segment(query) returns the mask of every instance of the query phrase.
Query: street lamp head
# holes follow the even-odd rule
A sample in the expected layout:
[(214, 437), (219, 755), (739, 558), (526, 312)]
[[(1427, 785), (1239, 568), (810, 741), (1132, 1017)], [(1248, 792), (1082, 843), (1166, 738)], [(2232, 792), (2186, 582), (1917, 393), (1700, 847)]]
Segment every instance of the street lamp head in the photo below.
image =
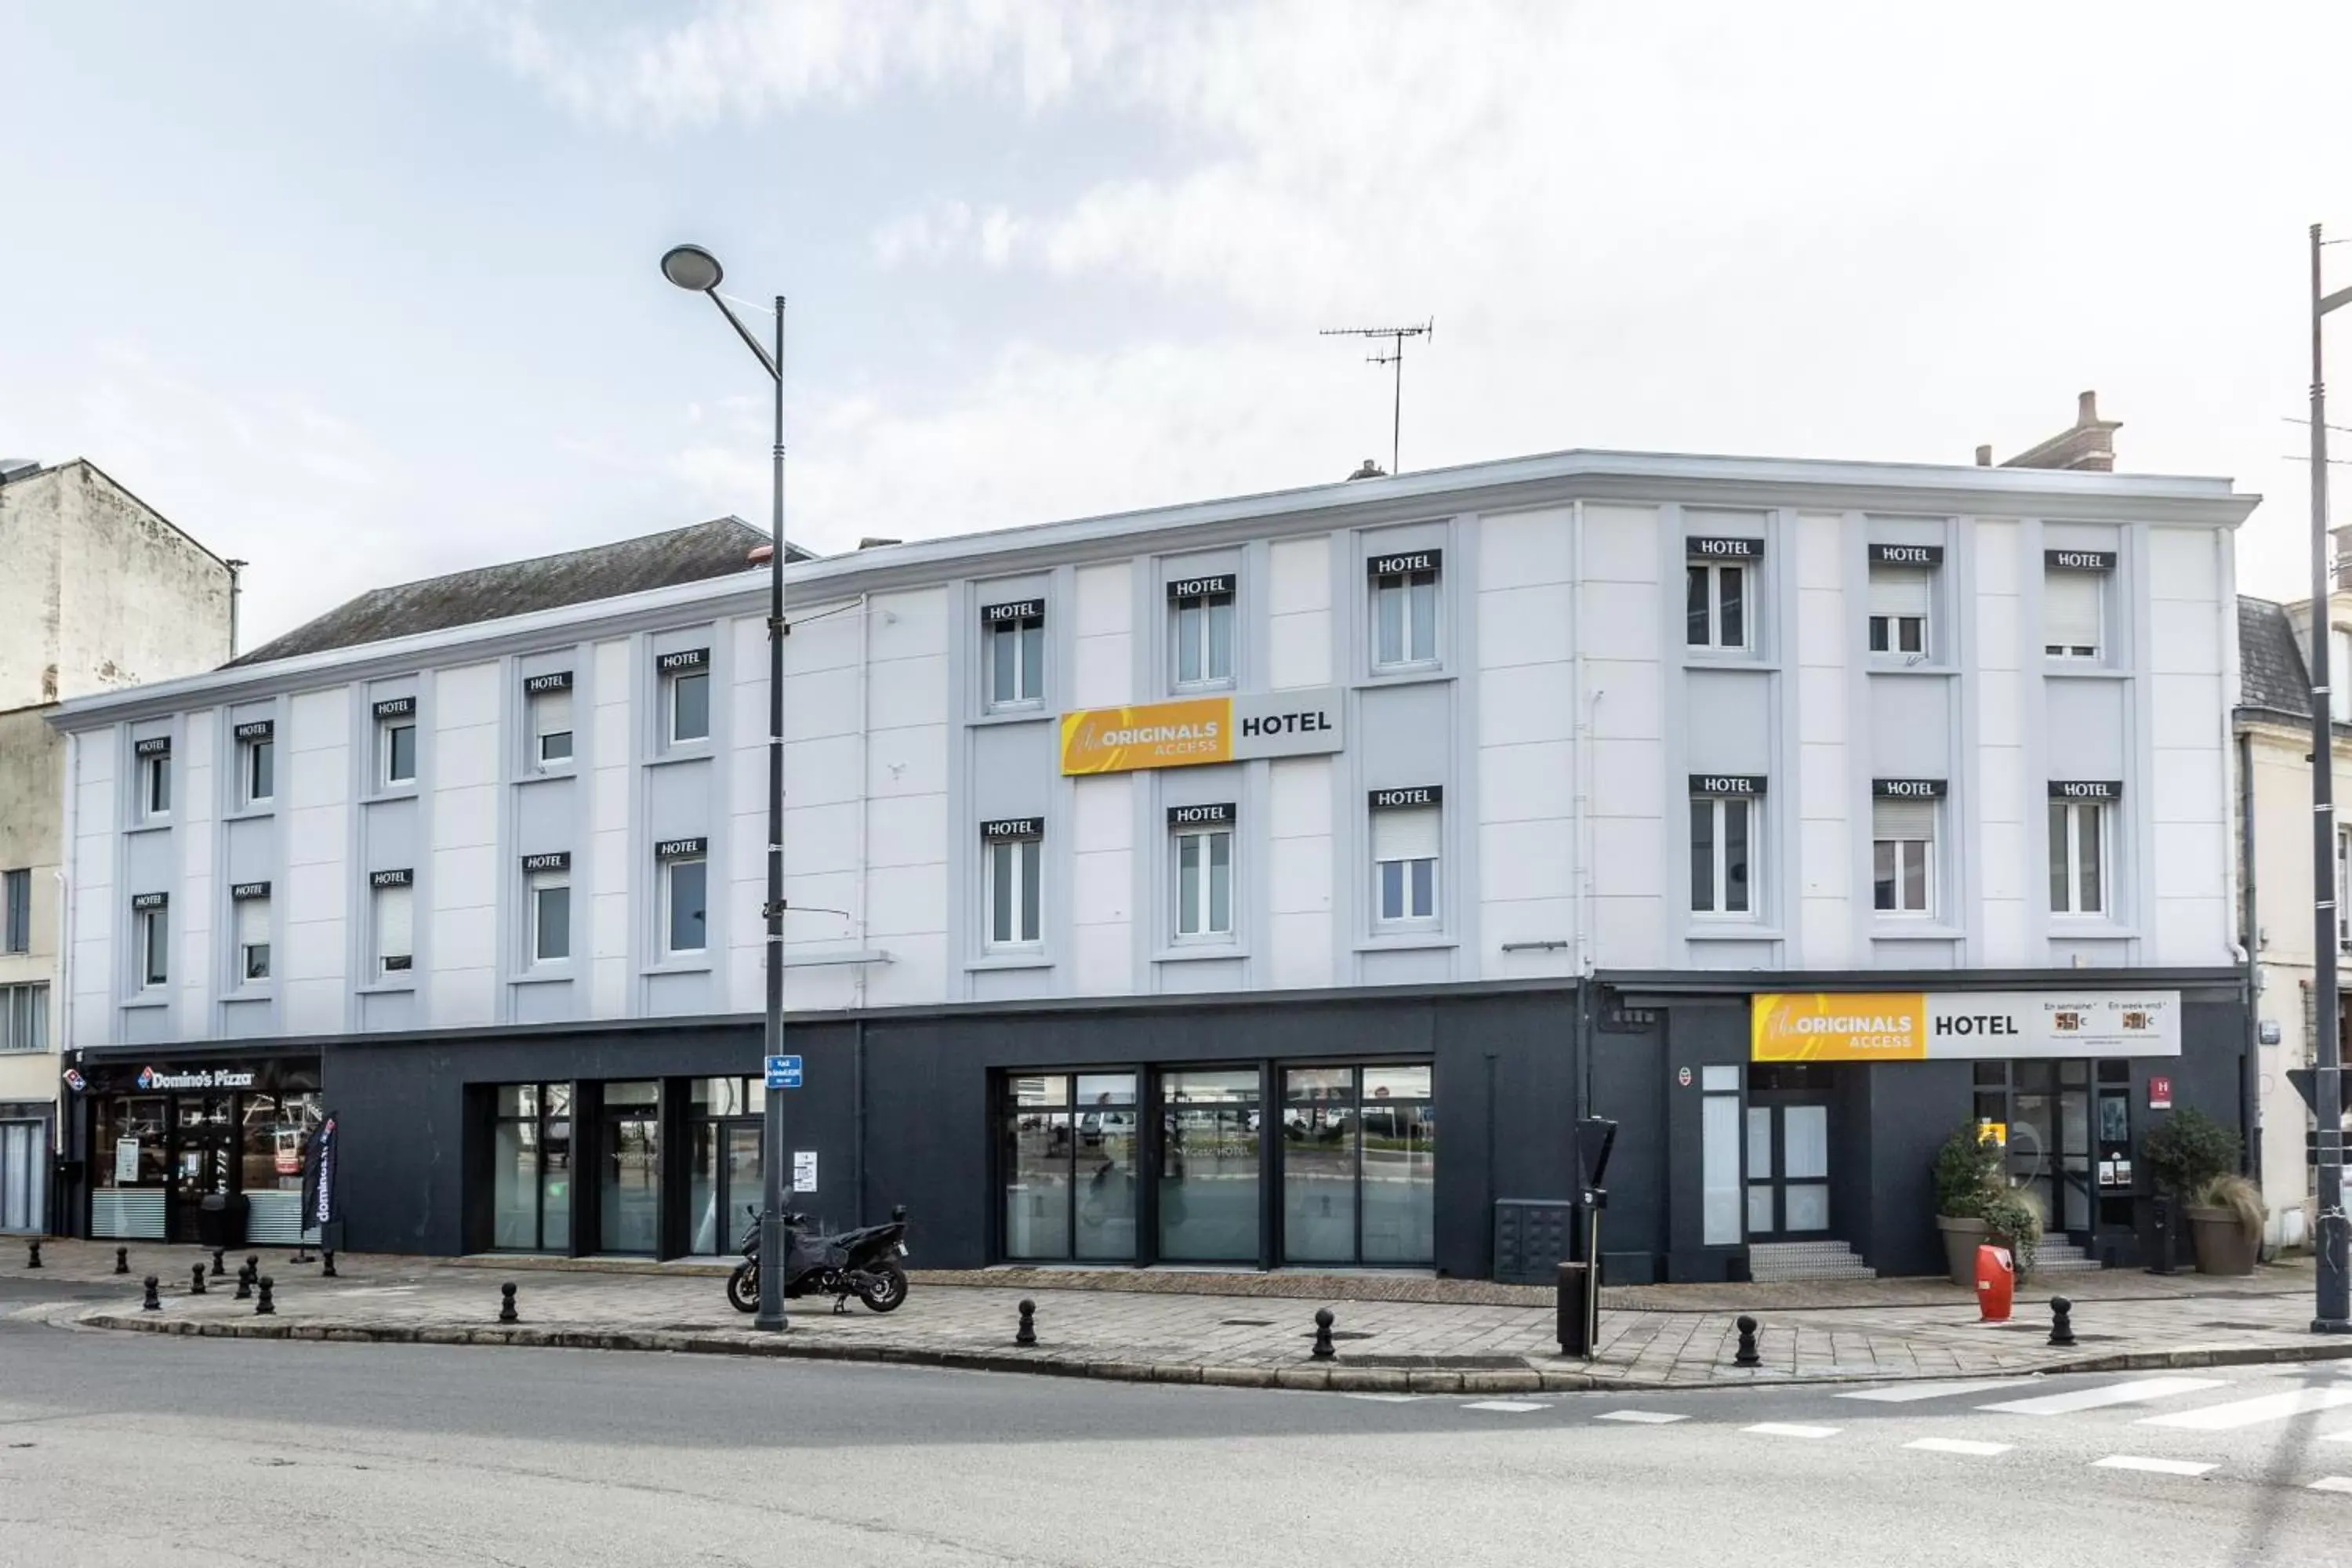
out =
[(666, 279), (681, 289), (706, 293), (715, 290), (723, 278), (723, 269), (715, 256), (700, 247), (688, 244), (673, 247), (661, 258), (661, 270)]

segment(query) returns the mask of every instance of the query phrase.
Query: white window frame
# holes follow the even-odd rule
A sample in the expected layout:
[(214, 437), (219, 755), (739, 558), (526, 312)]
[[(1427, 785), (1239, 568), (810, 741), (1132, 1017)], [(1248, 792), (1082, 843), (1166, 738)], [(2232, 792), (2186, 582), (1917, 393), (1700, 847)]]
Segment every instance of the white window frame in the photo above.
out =
[[(525, 896), (527, 924), (525, 960), (528, 966), (534, 968), (569, 963), (572, 941), (570, 871), (549, 869), (526, 874)], [(544, 951), (548, 928), (541, 901), (543, 895), (555, 889), (564, 892), (564, 916), (562, 926), (562, 952), (551, 954)], [(706, 879), (705, 932), (708, 940), (707, 883)], [(667, 941), (667, 930), (666, 922), (664, 934)]]
[[(1703, 919), (1751, 921), (1757, 918), (1759, 897), (1759, 846), (1757, 838), (1759, 821), (1756, 796), (1741, 795), (1692, 795), (1691, 805), (1709, 807), (1708, 851), (1709, 904), (1702, 906), (1693, 900), (1691, 913)], [(1727, 819), (1734, 806), (1746, 817), (1746, 873), (1744, 910), (1729, 908)]]
[(47, 982), (0, 984), (0, 1055), (40, 1053), (48, 1049)]
[(143, 991), (168, 986), (170, 980), (170, 959), (169, 905), (134, 911), (134, 931), (139, 962), (140, 989)]
[[(1936, 579), (1933, 566), (1872, 563), (1867, 592), (1866, 651), (1871, 655), (1927, 663), (1934, 659), (1933, 605)], [(1916, 611), (1898, 606), (1924, 587), (1928, 605)]]
[[(2111, 919), (2113, 905), (2112, 815), (2107, 802), (2096, 800), (2053, 800), (2048, 804), (2059, 825), (2053, 828), (2052, 852), (2063, 858), (2065, 889), (2063, 904), (2053, 901), (2051, 912), (2055, 916), (2084, 919)], [(2099, 882), (2096, 889), (2097, 908), (2084, 908), (2080, 837), (2086, 816), (2097, 839)], [(2346, 836), (2339, 830), (2337, 864), (2340, 877), (2346, 850)], [(2339, 939), (2346, 931), (2339, 907)]]
[(167, 751), (141, 759), (139, 779), (141, 816), (144, 819), (155, 819), (170, 816), (173, 809), (172, 752)]
[[(270, 966), (274, 954), (270, 939), (270, 900), (265, 898), (233, 900), (231, 914), (236, 967), (232, 979), (234, 986), (239, 988), (267, 982), (270, 977)], [(257, 921), (260, 940), (249, 942), (250, 927)], [(257, 975), (253, 971), (257, 951), (260, 958), (261, 971)]]
[[(411, 713), (378, 721), (378, 784), (383, 790), (415, 786), (421, 762), (418, 753), (419, 738), (416, 714)], [(404, 776), (396, 773), (398, 746), (397, 732), (404, 730), (409, 732), (409, 773)]]
[[(1238, 636), (1237, 593), (1230, 591), (1170, 599), (1171, 651), (1170, 678), (1173, 689), (1181, 691), (1229, 689), (1236, 683)], [(1188, 642), (1194, 644), (1201, 673), (1187, 679), (1181, 673)], [(1219, 651), (1224, 659), (1222, 673), (1215, 667)], [(1218, 648), (1220, 626), (1223, 629), (1223, 649)]]
[[(1431, 804), (1373, 813), (1370, 905), (1375, 930), (1385, 931), (1434, 930), (1442, 924), (1444, 904), (1443, 879), (1444, 805)], [(1424, 812), (1433, 821), (1436, 843), (1435, 852), (1428, 855), (1381, 855), (1378, 844), (1381, 817), (1410, 816)], [(1413, 866), (1428, 865), (1428, 908), (1416, 908)], [(1390, 866), (1399, 867), (1397, 880), (1400, 901), (1393, 914), (1386, 898)]]
[[(2046, 658), (2097, 663), (2105, 658), (2107, 586), (2108, 573), (2044, 566), (2043, 652)], [(2089, 583), (2098, 615), (2098, 626), (2092, 644), (2074, 643), (2063, 644), (2050, 642), (2047, 601), (2052, 582), (2077, 579)]]
[[(1928, 837), (1880, 836), (1874, 824), (1871, 867), (1873, 914), (1881, 919), (1901, 921), (1932, 920), (1937, 911), (1939, 892), (1937, 847), (1943, 831), (1943, 805), (1941, 797), (1928, 799), (1934, 818)], [(1876, 904), (1877, 867), (1880, 847), (1889, 845), (1895, 847), (1895, 906), (1882, 908)], [(1920, 886), (1924, 902), (1915, 909), (1902, 903), (1908, 879), (1906, 873), (1915, 862), (1921, 868)], [(1903, 804), (1916, 804), (1907, 798)]]
[(2329, 628), (2329, 647), (2330, 718), (2336, 724), (2352, 724), (2352, 627), (2334, 626)]
[[(275, 801), (275, 771), (274, 735), (246, 740), (238, 742), (238, 784), (241, 805), (252, 806)], [(257, 773), (260, 766), (260, 758), (266, 754), (269, 757), (270, 788), (265, 792), (256, 790)]]
[[(664, 958), (695, 958), (707, 953), (709, 949), (709, 863), (707, 854), (678, 857), (660, 861), (659, 948)], [(676, 931), (674, 918), (677, 874), (679, 868), (690, 865), (702, 868), (702, 944), (692, 948), (672, 945)]]
[[(1045, 684), (1046, 642), (1043, 615), (995, 622), (982, 626), (982, 680), (987, 711), (998, 712), (1042, 709)], [(999, 638), (1009, 638), (1012, 661), (1012, 691), (1003, 694), (997, 688)]]
[[(1171, 883), (1174, 894), (1172, 933), (1178, 942), (1229, 942), (1234, 940), (1236, 872), (1233, 826), (1222, 825), (1183, 829), (1171, 834)], [(1214, 922), (1214, 857), (1221, 841), (1225, 858), (1225, 912), (1223, 925)], [(1186, 851), (1189, 846), (1194, 852), (1192, 887), (1187, 887)], [(1188, 914), (1194, 923), (1188, 929)]]
[[(1685, 647), (1692, 651), (1722, 653), (1745, 653), (1755, 647), (1755, 584), (1747, 562), (1693, 559), (1686, 561), (1685, 585)], [(1692, 574), (1703, 574), (1706, 585), (1705, 639), (1690, 639), (1686, 603)], [(1736, 576), (1739, 582), (1740, 628), (1738, 639), (1727, 638), (1723, 630), (1724, 583)]]
[[(1034, 952), (1042, 948), (1045, 905), (1043, 874), (1042, 837), (988, 838), (982, 841), (982, 921), (984, 951), (992, 952)], [(1011, 928), (1000, 931), (995, 921), (999, 878), (1009, 871), (1014, 879), (1006, 908)], [(1027, 929), (1024, 917), (1034, 917), (1034, 929)], [(1006, 862), (1004, 871), (999, 871), (1000, 858)]]
[(5, 931), (0, 931), (0, 952), (22, 954), (30, 952), (32, 920), (32, 875), (30, 868), (17, 868), (0, 872), (0, 921), (5, 921)]
[[(1433, 569), (1371, 577), (1370, 595), (1371, 668), (1377, 674), (1438, 668), (1443, 663), (1444, 574), (1442, 566)], [(1391, 594), (1396, 596), (1400, 631), (1398, 658), (1385, 658), (1382, 647), (1383, 606)], [(1423, 610), (1416, 610), (1415, 589), (1427, 588)], [(1427, 652), (1416, 651), (1425, 638)]]
[[(372, 888), (370, 933), (373, 979), (381, 984), (393, 975), (410, 976), (415, 971), (415, 903), (413, 884)], [(388, 916), (395, 906), (405, 906), (408, 929), (404, 952), (395, 952), (387, 936)]]
[[(663, 731), (666, 745), (672, 747), (700, 745), (709, 742), (714, 726), (714, 691), (711, 668), (706, 666), (672, 671), (662, 676), (662, 700)], [(688, 681), (700, 681), (704, 693), (702, 731), (695, 734), (681, 733), (680, 693)]]
[[(540, 772), (564, 770), (573, 766), (576, 737), (573, 723), (572, 690), (568, 688), (531, 694), (527, 700), (530, 718), (529, 731), (531, 740), (531, 767)], [(560, 736), (563, 746), (560, 754), (550, 755), (549, 742)], [(562, 728), (551, 728), (551, 721), (560, 705)]]

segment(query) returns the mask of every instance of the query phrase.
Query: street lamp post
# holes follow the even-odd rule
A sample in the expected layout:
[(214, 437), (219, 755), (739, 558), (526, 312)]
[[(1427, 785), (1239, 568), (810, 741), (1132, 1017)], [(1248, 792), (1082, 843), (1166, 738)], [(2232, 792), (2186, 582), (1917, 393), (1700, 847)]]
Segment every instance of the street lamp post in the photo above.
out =
[[(785, 597), (783, 385), (781, 374), (785, 299), (774, 298), (774, 349), (766, 349), (717, 291), (724, 272), (717, 258), (700, 247), (683, 244), (667, 252), (660, 262), (663, 275), (677, 287), (707, 295), (764, 367), (773, 384), (773, 416), (769, 646), (768, 825), (766, 858), (764, 1057), (783, 1054), (783, 752)], [(789, 1326), (783, 1309), (783, 1285), (788, 1266), (784, 1218), (784, 1154), (781, 1098), (772, 1089), (766, 1093), (762, 1122), (762, 1209), (760, 1221), (759, 1300), (754, 1327), (780, 1332)]]
[(2315, 871), (2314, 1019), (2317, 1058), (2313, 1079), (2316, 1135), (2316, 1174), (2320, 1250), (2315, 1275), (2315, 1332), (2352, 1333), (2352, 1276), (2347, 1276), (2347, 1223), (2344, 1209), (2343, 1087), (2337, 967), (2341, 943), (2338, 922), (2333, 790), (2333, 707), (2331, 691), (2327, 485), (2328, 465), (2323, 363), (2323, 319), (2352, 300), (2352, 288), (2324, 292), (2322, 226), (2310, 227), (2311, 316), (2310, 463), (2312, 599), (2310, 645)]

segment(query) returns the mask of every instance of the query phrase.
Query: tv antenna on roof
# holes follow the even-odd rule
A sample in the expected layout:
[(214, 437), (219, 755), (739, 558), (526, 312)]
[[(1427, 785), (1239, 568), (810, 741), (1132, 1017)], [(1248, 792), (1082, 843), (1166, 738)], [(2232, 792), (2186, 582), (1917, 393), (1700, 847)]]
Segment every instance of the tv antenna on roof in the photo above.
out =
[(1423, 324), (1414, 326), (1321, 330), (1318, 336), (1356, 336), (1370, 339), (1388, 339), (1391, 345), (1388, 351), (1369, 355), (1366, 363), (1394, 365), (1395, 390), (1393, 395), (1391, 473), (1398, 471), (1401, 447), (1401, 416), (1402, 374), (1405, 341), (1415, 336), (1433, 335), (1433, 317)]

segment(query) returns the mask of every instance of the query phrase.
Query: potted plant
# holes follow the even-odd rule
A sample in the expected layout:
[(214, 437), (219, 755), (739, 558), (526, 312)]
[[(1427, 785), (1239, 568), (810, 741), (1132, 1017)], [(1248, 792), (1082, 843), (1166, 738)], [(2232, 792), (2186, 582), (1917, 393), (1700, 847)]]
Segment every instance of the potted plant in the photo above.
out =
[(2004, 1185), (1998, 1188), (1985, 1205), (1984, 1219), (1990, 1243), (2010, 1249), (2016, 1285), (2021, 1287), (2032, 1274), (2037, 1262), (2038, 1246), (2043, 1231), (2041, 1210), (2026, 1193), (2013, 1186)]
[(2001, 1155), (1999, 1146), (1985, 1142), (1976, 1124), (1964, 1123), (1948, 1136), (1937, 1153), (1933, 1171), (1937, 1205), (1937, 1225), (1942, 1236), (1950, 1279), (1955, 1285), (1969, 1286), (1974, 1284), (1976, 1251), (1992, 1234), (1987, 1213), (2003, 1189), (2000, 1179)]
[[(2214, 1274), (2251, 1273), (2265, 1215), (2258, 1192), (2235, 1175), (2242, 1147), (2239, 1135), (2192, 1107), (2177, 1112), (2146, 1137), (2142, 1152), (2158, 1192), (2174, 1199), (2195, 1241), (2199, 1271)], [(2242, 1183), (2242, 1192), (2223, 1178)]]

